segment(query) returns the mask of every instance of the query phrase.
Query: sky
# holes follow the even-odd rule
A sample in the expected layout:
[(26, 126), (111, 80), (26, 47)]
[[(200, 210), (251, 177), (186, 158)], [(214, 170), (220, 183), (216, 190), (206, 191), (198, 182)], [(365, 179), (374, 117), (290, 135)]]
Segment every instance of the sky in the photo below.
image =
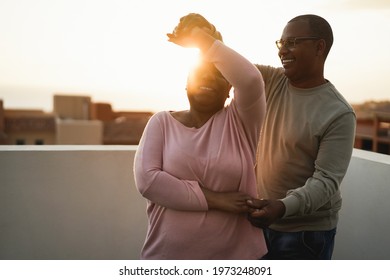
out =
[(328, 20), (333, 29), (335, 40), (325, 66), (325, 77), (333, 83), (350, 103), (359, 103), (369, 100), (381, 101), (390, 99), (390, 93), (387, 87), (389, 82), (390, 50), (390, 0), (283, 0), (264, 1), (260, 0), (141, 0), (0, 0), (0, 96), (6, 108), (52, 110), (52, 94), (89, 95), (94, 102), (110, 102), (114, 110), (154, 111), (167, 110), (182, 110), (188, 108), (185, 85), (189, 67), (194, 63), (196, 54), (194, 50), (182, 48), (167, 41), (166, 33), (171, 32), (182, 16), (192, 12), (203, 14), (222, 33), (225, 44), (239, 52), (254, 63), (281, 66), (275, 44), (288, 20), (300, 14), (317, 14)]

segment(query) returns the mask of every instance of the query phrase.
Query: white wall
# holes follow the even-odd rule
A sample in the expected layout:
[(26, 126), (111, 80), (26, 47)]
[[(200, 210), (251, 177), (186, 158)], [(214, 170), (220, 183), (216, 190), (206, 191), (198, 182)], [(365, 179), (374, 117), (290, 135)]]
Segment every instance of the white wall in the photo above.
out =
[[(145, 212), (146, 203), (135, 188), (132, 168), (136, 146), (0, 146), (0, 259), (137, 259), (146, 233), (147, 221)], [(341, 211), (334, 255), (334, 259), (390, 259), (390, 243), (387, 238), (390, 234), (389, 209), (390, 191), (390, 156), (355, 149), (348, 172), (342, 185), (343, 207)]]
[(353, 155), (348, 171), (342, 185), (341, 189), (343, 200), (343, 207), (340, 213), (340, 217), (336, 239), (335, 250), (333, 258), (338, 259), (363, 260), (390, 260), (390, 242), (389, 242), (390, 230), (390, 156), (361, 150), (355, 149)]
[(147, 223), (145, 212), (145, 202), (135, 188), (133, 177), (133, 159), (136, 147), (128, 146), (0, 146), (0, 259), (137, 259), (145, 236)]

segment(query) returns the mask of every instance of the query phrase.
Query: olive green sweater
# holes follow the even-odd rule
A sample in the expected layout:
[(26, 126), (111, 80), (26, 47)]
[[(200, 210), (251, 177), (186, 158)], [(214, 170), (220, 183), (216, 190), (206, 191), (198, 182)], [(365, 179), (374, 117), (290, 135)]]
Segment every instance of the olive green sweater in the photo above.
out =
[(337, 90), (332, 83), (328, 82), (318, 87), (307, 89), (301, 89), (291, 86), (284, 73), (284, 68), (257, 65), (263, 76), (265, 83), (267, 103), (267, 114), (263, 127), (257, 153), (257, 167), (258, 189), (260, 198), (281, 199), (286, 206), (286, 212), (283, 218), (269, 227), (275, 230), (291, 232), (305, 230), (329, 230), (337, 227), (338, 213), (342, 204), (340, 185), (348, 167), (352, 153), (355, 133), (356, 119), (353, 109)]

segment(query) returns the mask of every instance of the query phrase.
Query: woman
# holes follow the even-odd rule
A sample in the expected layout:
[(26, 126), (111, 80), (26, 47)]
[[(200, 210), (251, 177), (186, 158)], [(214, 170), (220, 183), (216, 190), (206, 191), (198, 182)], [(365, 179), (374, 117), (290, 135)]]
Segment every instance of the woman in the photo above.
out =
[[(199, 14), (190, 14), (182, 18), (172, 34), (168, 34), (169, 41), (183, 47), (198, 47), (201, 53), (201, 61), (197, 67), (190, 72), (187, 82), (187, 94), (190, 106), (189, 111), (167, 112), (159, 112), (152, 117), (145, 129), (135, 156), (135, 179), (138, 190), (148, 201), (147, 211), (149, 224), (146, 240), (141, 253), (141, 259), (259, 259), (267, 252), (261, 229), (252, 226), (247, 219), (248, 207), (245, 202), (257, 196), (254, 168), (256, 147), (265, 112), (264, 84), (261, 75), (254, 65), (218, 40), (221, 36), (210, 23)], [(225, 102), (233, 85), (235, 98), (225, 108)]]

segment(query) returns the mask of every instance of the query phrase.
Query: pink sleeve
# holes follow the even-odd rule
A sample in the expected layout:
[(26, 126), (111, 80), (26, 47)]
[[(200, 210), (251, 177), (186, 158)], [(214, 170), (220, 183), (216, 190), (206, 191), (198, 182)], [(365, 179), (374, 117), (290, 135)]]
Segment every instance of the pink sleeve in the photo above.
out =
[(218, 40), (214, 43), (205, 55), (206, 59), (214, 63), (219, 70), (234, 88), (234, 102), (235, 102), (239, 117), (244, 128), (252, 149), (256, 149), (259, 135), (263, 122), (265, 118), (266, 108), (265, 90), (263, 78), (260, 71), (256, 67), (256, 66), (240, 54), (228, 47)]
[(219, 41), (215, 41), (214, 43), (205, 55), (205, 58), (211, 62), (213, 62), (220, 71), (233, 87), (234, 89), (234, 97), (240, 110), (245, 110), (253, 106), (254, 103), (261, 104), (261, 109), (258, 116), (265, 114), (265, 93), (264, 82), (260, 72), (255, 65), (234, 50), (225, 45)]
[(165, 207), (176, 210), (189, 211), (208, 211), (208, 206), (205, 197), (197, 181), (181, 180), (162, 170), (164, 138), (164, 123), (159, 118), (159, 113), (151, 118), (145, 129), (136, 153), (134, 165), (134, 170), (136, 186), (141, 194), (150, 201)]

